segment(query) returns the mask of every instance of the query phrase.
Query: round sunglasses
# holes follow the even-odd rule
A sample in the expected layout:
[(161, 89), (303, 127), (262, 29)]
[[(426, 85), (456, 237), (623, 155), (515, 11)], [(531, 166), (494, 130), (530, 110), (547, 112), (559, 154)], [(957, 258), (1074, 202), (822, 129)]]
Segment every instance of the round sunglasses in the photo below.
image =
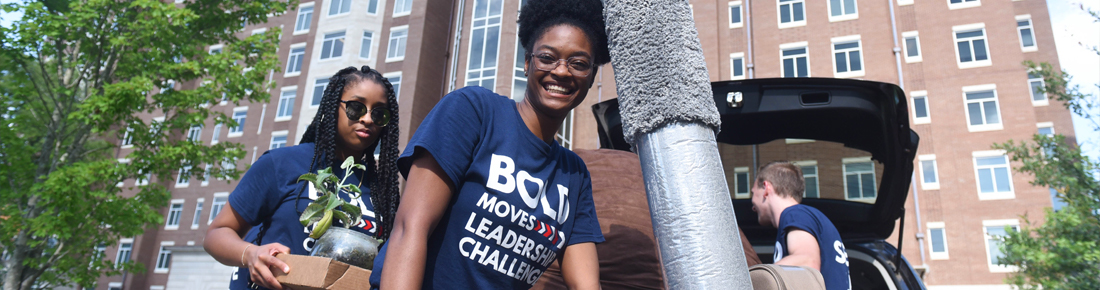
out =
[(349, 100), (340, 100), (339, 102), (345, 104), (345, 113), (348, 118), (353, 121), (358, 121), (363, 116), (369, 114), (373, 123), (381, 127), (387, 126), (391, 118), (391, 112), (387, 107), (383, 106), (377, 107), (372, 109), (368, 109), (365, 104), (357, 101)]

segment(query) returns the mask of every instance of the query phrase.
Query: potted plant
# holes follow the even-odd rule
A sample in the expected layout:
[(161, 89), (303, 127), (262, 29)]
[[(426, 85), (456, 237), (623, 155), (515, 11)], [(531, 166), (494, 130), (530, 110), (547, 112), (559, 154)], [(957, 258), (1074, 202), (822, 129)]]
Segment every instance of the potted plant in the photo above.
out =
[[(319, 195), (316, 200), (311, 201), (300, 217), (300, 221), (303, 226), (314, 225), (309, 236), (317, 240), (310, 254), (312, 256), (326, 257), (365, 269), (371, 269), (381, 241), (366, 234), (348, 229), (362, 221), (362, 213), (360, 208), (341, 198), (337, 193), (341, 190), (346, 191), (351, 199), (359, 198), (362, 192), (358, 185), (345, 183), (352, 173), (353, 169), (366, 170), (365, 166), (361, 164), (355, 164), (353, 157), (348, 157), (340, 166), (344, 171), (344, 177), (340, 178), (333, 174), (331, 167), (320, 170), (317, 174), (307, 173), (300, 176), (298, 180), (311, 182), (316, 189)], [(343, 228), (331, 226), (336, 219), (343, 223)]]

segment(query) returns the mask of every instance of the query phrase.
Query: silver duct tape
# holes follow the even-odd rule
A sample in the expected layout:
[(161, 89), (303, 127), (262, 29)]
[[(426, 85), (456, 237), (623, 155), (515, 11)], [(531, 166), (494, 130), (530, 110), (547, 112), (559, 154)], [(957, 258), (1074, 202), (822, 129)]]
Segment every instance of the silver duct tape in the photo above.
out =
[(655, 236), (657, 240), (669, 289), (752, 289), (751, 282), (725, 177), (721, 164), (714, 133), (709, 127), (698, 123), (674, 122), (651, 133), (636, 136), (636, 150), (640, 157)]

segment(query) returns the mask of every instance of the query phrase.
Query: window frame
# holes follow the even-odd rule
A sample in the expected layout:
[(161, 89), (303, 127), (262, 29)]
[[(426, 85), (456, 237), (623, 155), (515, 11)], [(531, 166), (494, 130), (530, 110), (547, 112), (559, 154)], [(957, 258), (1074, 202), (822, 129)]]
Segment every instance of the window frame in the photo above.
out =
[(844, 13), (845, 8), (844, 0), (840, 0), (841, 11), (842, 15), (834, 16), (832, 14), (832, 0), (826, 1), (828, 17), (830, 22), (837, 22), (858, 19), (859, 17), (858, 0), (851, 0), (854, 6), (852, 7), (853, 11), (852, 13)]
[[(315, 2), (309, 2), (307, 3), (303, 3), (299, 5), (297, 10), (297, 14), (295, 18), (294, 29), (292, 35), (296, 35), (307, 34), (312, 28), (312, 19), (314, 14), (316, 14)], [(309, 8), (308, 18), (304, 23), (305, 29), (298, 29), (302, 26), (300, 22), (303, 15), (302, 10), (305, 8)]]
[[(870, 156), (866, 156), (862, 157), (853, 157), (843, 158), (841, 167), (843, 175), (843, 181), (844, 189), (843, 193), (845, 200), (849, 201), (870, 202), (874, 202), (878, 196), (878, 183), (875, 163)], [(847, 169), (846, 165), (855, 163), (868, 163), (872, 166), (870, 172), (872, 179), (872, 187), (874, 191), (874, 197), (867, 197), (863, 196), (863, 186), (861, 182), (860, 186), (860, 198), (850, 198), (848, 195), (848, 189), (849, 187), (847, 178), (850, 173)], [(860, 174), (860, 181), (862, 181), (862, 175), (867, 172), (853, 172), (856, 174)]]
[[(115, 268), (118, 269), (122, 263), (129, 261), (133, 258), (132, 255), (134, 239), (130, 238), (121, 239), (116, 249)], [(125, 261), (122, 255), (125, 251)]]
[(172, 251), (165, 248), (174, 246), (174, 241), (162, 241), (157, 255), (157, 258), (154, 265), (154, 269), (153, 273), (158, 274), (165, 274), (169, 273), (171, 262)]
[[(1038, 50), (1038, 40), (1037, 40), (1034, 26), (1034, 22), (1030, 14), (1024, 14), (1022, 15), (1016, 15), (1015, 18), (1017, 25), (1016, 29), (1017, 31), (1017, 35), (1020, 41), (1021, 52), (1033, 52)], [(1030, 37), (1031, 35), (1032, 45), (1030, 46), (1025, 46), (1023, 41), (1024, 35), (1024, 29), (1029, 29)], [(1024, 20), (1025, 20), (1029, 23), (1023, 27), (1019, 26), (1018, 22)]]
[[(413, 0), (395, 0), (393, 10), (392, 17), (397, 18), (395, 17), (407, 16), (411, 14)], [(398, 5), (398, 1), (404, 1), (403, 5)], [(398, 11), (399, 7), (405, 9), (401, 11)]]
[[(963, 69), (990, 66), (992, 65), (992, 55), (988, 39), (988, 32), (986, 31), (984, 23), (974, 23), (976, 24), (958, 25), (952, 27), (953, 48), (956, 53), (956, 62), (959, 68)], [(971, 37), (963, 39), (968, 42), (971, 48), (972, 60), (965, 62), (961, 61), (961, 56), (958, 45), (960, 41), (958, 37), (959, 33), (975, 32), (976, 31), (981, 31), (982, 35), (979, 37)], [(987, 59), (983, 60), (977, 60), (976, 57), (974, 41), (981, 40), (984, 42), (983, 49), (985, 50)]]
[(223, 124), (217, 123), (219, 124), (215, 124), (214, 129), (212, 133), (211, 146), (220, 142), (220, 135)]
[[(967, 126), (969, 132), (979, 132), (999, 130), (1003, 130), (1004, 123), (1003, 112), (1000, 108), (999, 96), (997, 92), (995, 84), (987, 84), (985, 85), (968, 86), (962, 88), (962, 95), (964, 107), (963, 109)], [(987, 100), (983, 99), (975, 100), (968, 100), (966, 94), (988, 92), (992, 92), (993, 96), (992, 100), (997, 111), (997, 123), (984, 123), (987, 115), (984, 104)], [(970, 103), (982, 103), (979, 108), (981, 108), (983, 124), (976, 125), (972, 125), (970, 119), (970, 111), (968, 107)]]
[[(289, 130), (282, 130), (280, 131), (276, 131), (272, 132), (268, 150), (269, 150), (286, 147), (289, 146), (288, 131)], [(276, 144), (274, 139), (278, 137), (283, 137), (284, 139), (282, 142), (282, 146), (275, 148), (272, 147)]]
[[(730, 80), (741, 80), (746, 79), (746, 66), (743, 52), (738, 52), (736, 53), (732, 53), (728, 56), (730, 56)], [(740, 59), (742, 64), (739, 66), (741, 70), (741, 75), (736, 75), (736, 70), (738, 67), (734, 61)]]
[(190, 171), (192, 167), (189, 165), (181, 167), (178, 171), (177, 177), (174, 188), (187, 188), (189, 185), (191, 177)]
[[(409, 29), (409, 25), (403, 25), (401, 26), (391, 27), (387, 43), (387, 53), (385, 61), (387, 63), (395, 62), (404, 60), (406, 55), (407, 44)], [(400, 56), (393, 53), (398, 50), (392, 46), (396, 40), (397, 42), (397, 48), (400, 48)], [(401, 36), (395, 36), (394, 34), (399, 31), (405, 34)]]
[[(347, 30), (339, 30), (337, 31), (333, 31), (320, 34), (321, 40), (321, 46), (315, 46), (315, 49), (320, 49), (317, 60), (322, 62), (335, 60), (343, 58), (344, 49), (347, 43)], [(326, 58), (325, 51), (325, 44), (330, 41), (333, 42), (330, 46), (331, 50)], [(339, 48), (339, 53), (337, 56), (336, 42), (338, 41), (342, 42)], [(342, 36), (333, 36), (342, 33)]]
[(201, 142), (201, 137), (203, 129), (203, 125), (202, 124), (198, 124), (196, 125), (192, 125), (188, 130), (187, 137), (186, 141), (198, 142), (202, 143)]
[[(734, 198), (739, 199), (747, 199), (751, 198), (752, 186), (753, 181), (752, 179), (752, 175), (748, 167), (735, 167), (734, 170), (733, 186)], [(745, 192), (739, 192), (739, 188), (740, 183), (737, 177), (742, 174), (747, 176), (746, 180), (748, 184), (747, 191)]]
[[(922, 62), (923, 59), (921, 49), (919, 33), (918, 31), (908, 31), (902, 33), (903, 40), (902, 44), (903, 52), (903, 56), (906, 63)], [(917, 56), (910, 56), (908, 46), (906, 41), (911, 38), (914, 40), (916, 48)]]
[[(323, 92), (327, 87), (330, 81), (328, 77), (319, 78), (315, 79), (311, 88), (310, 108), (316, 109), (319, 108), (320, 102), (323, 97)], [(321, 86), (321, 93), (317, 94), (317, 86)], [(318, 85), (323, 81), (324, 83), (323, 85)]]
[[(780, 45), (780, 63), (780, 78), (789, 78), (785, 76), (786, 71), (784, 67), (783, 61), (789, 58), (794, 61), (793, 66), (795, 73), (791, 78), (807, 77), (812, 77), (811, 63), (809, 57), (809, 49), (808, 42), (804, 41), (802, 42), (788, 43)], [(805, 51), (801, 56), (805, 58), (806, 66), (806, 76), (797, 76), (798, 70), (797, 60), (799, 56), (787, 56), (783, 55), (784, 51), (795, 50), (798, 49), (804, 49)]]
[(232, 119), (236, 121), (238, 112), (242, 112), (244, 113), (242, 121), (237, 121), (238, 125), (237, 126), (229, 127), (229, 130), (227, 134), (227, 138), (233, 138), (242, 136), (244, 131), (244, 126), (246, 123), (248, 115), (248, 107), (241, 106), (243, 107), (237, 107), (233, 109), (233, 113), (231, 116)]
[(1049, 97), (1045, 92), (1041, 92), (1042, 96), (1042, 100), (1036, 100), (1035, 90), (1032, 83), (1038, 82), (1038, 86), (1041, 88), (1045, 88), (1045, 81), (1042, 76), (1034, 77), (1031, 75), (1036, 73), (1029, 70), (1027, 84), (1028, 82), (1029, 97), (1033, 106), (1049, 106)]
[[(363, 30), (363, 35), (360, 42), (360, 50), (358, 56), (360, 60), (369, 60), (373, 59), (373, 54), (374, 50), (372, 45), (375, 44), (374, 38), (375, 32), (370, 30)], [(366, 57), (363, 56), (364, 48), (366, 51)]]
[[(475, 12), (469, 19), (470, 26), (466, 51), (466, 64), (463, 76), (463, 83), (467, 86), (479, 86), (495, 92), (498, 81), (501, 47), (503, 31), (503, 1), (501, 1), (499, 11), (494, 11), (491, 0), (474, 0)], [(478, 18), (476, 7), (481, 1), (485, 1), (485, 15)], [(490, 42), (490, 33), (495, 27), (496, 33), (496, 44)], [(481, 43), (475, 42), (475, 33), (481, 30)], [(475, 52), (475, 44), (480, 44), (481, 50)], [(497, 51), (490, 53), (495, 57), (489, 57), (491, 46)], [(474, 61), (475, 56), (480, 59), (480, 63)], [(478, 76), (471, 79), (470, 74), (475, 74)], [(491, 83), (490, 87), (486, 87), (485, 83)], [(476, 53), (480, 53), (479, 57)]]
[(170, 203), (168, 214), (165, 215), (165, 230), (177, 230), (179, 227), (180, 221), (182, 218), (182, 213), (185, 200), (183, 199), (173, 199)]
[[(288, 86), (281, 88), (277, 106), (276, 107), (276, 115), (274, 119), (274, 122), (290, 121), (294, 116), (295, 103), (297, 98), (297, 85), (292, 86)], [(288, 99), (287, 94), (288, 92), (292, 92)], [(287, 112), (283, 115), (285, 108)], [(285, 103), (288, 107), (284, 108)]]
[[(864, 54), (862, 51), (862, 43), (860, 35), (851, 35), (849, 36), (835, 37), (831, 39), (831, 45), (833, 69), (835, 78), (852, 78), (865, 76), (865, 70), (866, 66), (864, 62)], [(844, 53), (848, 66), (848, 71), (844, 72), (838, 72), (838, 64), (836, 61), (836, 54), (838, 53)], [(851, 62), (851, 52), (858, 52), (860, 69), (858, 70), (852, 70), (850, 66)], [(836, 46), (842, 44), (849, 44), (854, 42), (858, 46), (855, 48), (848, 48), (837, 51)]]
[(949, 10), (952, 10), (968, 8), (977, 7), (981, 6), (981, 4), (980, 0), (960, 0), (963, 2), (957, 3), (951, 3), (951, 0), (947, 0), (947, 2)]
[(192, 223), (190, 227), (193, 230), (198, 229), (200, 225), (200, 218), (202, 214), (205, 199), (200, 197), (201, 198), (197, 198), (196, 203), (195, 211), (194, 211)]
[[(305, 52), (306, 48), (306, 42), (293, 44), (289, 47), (289, 51), (285, 71), (283, 77), (291, 77), (298, 76), (301, 74), (304, 67)], [(295, 53), (296, 49), (301, 49), (300, 53)], [(297, 68), (297, 70), (292, 70), (292, 68)]]
[[(1006, 154), (1006, 150), (987, 150), (985, 151), (978, 151), (972, 152), (972, 165), (974, 169), (975, 179), (974, 185), (978, 194), (979, 200), (994, 200), (1015, 199), (1015, 192), (1014, 194), (1015, 187), (1013, 183), (1011, 169), (1011, 161)], [(1008, 191), (983, 193), (981, 189), (980, 169), (991, 169), (991, 181), (996, 191), (996, 173), (994, 169), (1002, 166), (1005, 168), (1008, 187)], [(1003, 158), (1006, 162), (1002, 165), (996, 166), (991, 166), (987, 165), (979, 167), (977, 164), (977, 158), (998, 157), (998, 156)]]
[[(353, 9), (352, 8), (353, 0), (330, 0), (327, 10), (326, 17), (335, 17), (340, 16), (349, 15)], [(333, 7), (338, 3), (342, 4), (345, 3), (349, 10), (341, 12), (338, 9), (334, 14)], [(340, 6), (342, 11), (343, 5)]]
[[(739, 0), (735, 1), (729, 1), (727, 10), (728, 14), (728, 18), (729, 28), (733, 29), (734, 28), (742, 28), (744, 25), (744, 7), (742, 1)], [(738, 21), (734, 22), (732, 10), (735, 7), (737, 7), (738, 13)]]
[[(990, 251), (990, 244), (993, 237), (989, 234), (988, 229), (990, 227), (1004, 227), (1009, 226), (1014, 227), (1018, 232), (1019, 228), (1019, 220), (1013, 219), (1002, 219), (998, 220), (983, 220), (982, 223), (983, 243), (985, 247), (985, 252), (987, 257), (986, 261), (991, 273), (1005, 273), (1018, 271), (1018, 268), (1014, 266), (1003, 266), (998, 264), (994, 265), (992, 259), (993, 257), (989, 255)], [(1003, 252), (1003, 244), (1002, 247)]]
[[(922, 90), (920, 91), (914, 91), (910, 93), (910, 97), (911, 111), (913, 118), (913, 124), (927, 124), (931, 123), (930, 108), (929, 102), (927, 96), (927, 91)], [(925, 111), (926, 116), (922, 117), (917, 117), (917, 108), (914, 104), (918, 98), (922, 98), (925, 105)]]
[[(804, 26), (806, 25), (806, 0), (776, 0), (777, 10), (777, 18), (778, 28), (781, 29)], [(786, 23), (782, 22), (782, 5), (791, 5), (790, 12), (791, 10), (791, 16), (790, 14), (791, 21)], [(795, 20), (795, 16), (793, 8), (795, 4), (802, 4), (802, 20)]]
[[(227, 205), (228, 201), (229, 192), (216, 192), (212, 201), (208, 220), (207, 225), (210, 225), (214, 219), (224, 208)], [(219, 205), (219, 199), (221, 199), (221, 203)]]
[[(920, 177), (920, 181), (923, 190), (940, 190), (940, 179), (938, 169), (938, 165), (935, 154), (926, 154), (924, 155), (919, 155), (918, 158), (917, 170), (919, 170)], [(925, 173), (925, 161), (931, 161), (932, 171), (934, 182), (926, 182)]]
[[(395, 98), (398, 102), (402, 99), (400, 97), (402, 73), (400, 70), (395, 72), (391, 72), (383, 74), (383, 77), (387, 78), (390, 82), (394, 90)], [(396, 79), (396, 81), (393, 80)]]
[[(945, 226), (945, 222), (929, 222), (925, 225), (927, 226), (926, 234), (928, 238), (928, 244), (930, 256), (931, 260), (944, 260), (949, 259), (949, 249), (947, 241), (947, 235)], [(933, 243), (934, 235), (932, 235), (932, 229), (937, 229), (941, 230), (943, 241), (942, 240), (943, 248), (943, 252), (937, 252), (934, 250)]]
[[(365, 10), (367, 15), (378, 15), (378, 12), (381, 7), (380, 8), (382, 1), (380, 0), (368, 0), (367, 3), (367, 7)], [(372, 2), (374, 3), (374, 11), (371, 11), (370, 7)]]
[(809, 177), (814, 177), (814, 187), (818, 195), (814, 197), (808, 197), (806, 194), (807, 190), (805, 188), (809, 188), (809, 183), (805, 182), (804, 190), (802, 194), (804, 198), (821, 198), (820, 185), (820, 168), (816, 160), (806, 160), (802, 161), (798, 161), (792, 162), (792, 165), (798, 166), (802, 172), (802, 176), (804, 181), (808, 177), (803, 167), (814, 167), (816, 172)]

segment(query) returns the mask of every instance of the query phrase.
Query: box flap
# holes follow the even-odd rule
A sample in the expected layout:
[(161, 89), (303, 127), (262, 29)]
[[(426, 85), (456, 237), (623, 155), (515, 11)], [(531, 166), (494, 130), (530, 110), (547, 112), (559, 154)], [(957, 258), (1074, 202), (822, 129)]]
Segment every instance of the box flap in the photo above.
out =
[[(349, 265), (344, 273), (333, 283), (325, 289), (334, 290), (340, 290), (363, 289), (369, 287), (369, 279), (372, 271)], [(330, 272), (331, 274), (335, 272)]]
[(346, 273), (349, 265), (329, 258), (287, 254), (279, 254), (275, 257), (288, 264), (291, 268), (290, 273), (282, 273), (282, 271), (273, 271), (279, 283), (291, 286), (296, 289), (326, 289)]

